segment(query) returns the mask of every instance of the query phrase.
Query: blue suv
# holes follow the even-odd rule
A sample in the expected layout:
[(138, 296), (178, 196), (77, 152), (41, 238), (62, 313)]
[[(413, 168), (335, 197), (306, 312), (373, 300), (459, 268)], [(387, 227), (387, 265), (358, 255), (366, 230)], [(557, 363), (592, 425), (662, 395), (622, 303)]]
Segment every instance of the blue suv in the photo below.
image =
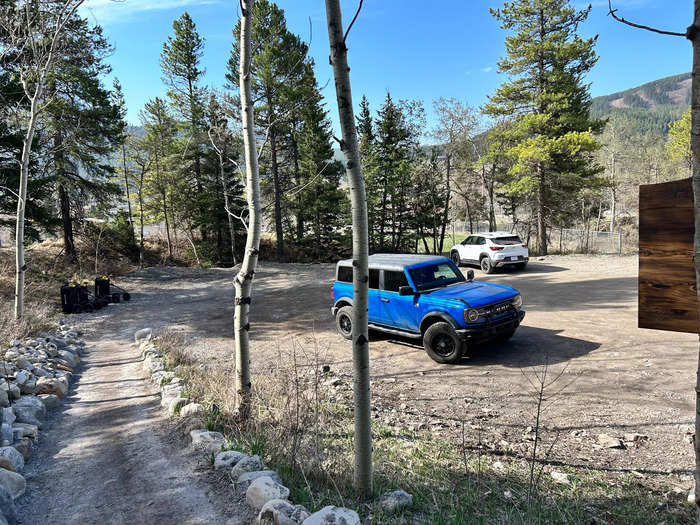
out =
[[(515, 332), (526, 314), (522, 309), (522, 298), (517, 290), (509, 286), (473, 281), (473, 271), (469, 270), (466, 278), (449, 258), (436, 256), (393, 254), (377, 254), (369, 257), (369, 328), (381, 331), (422, 340), (425, 350), (432, 359), (440, 363), (453, 363), (460, 360), (468, 344), (489, 340), (507, 341)], [(332, 288), (333, 312), (337, 329), (341, 336), (350, 339), (352, 334), (353, 270), (351, 259), (337, 262), (335, 281)]]

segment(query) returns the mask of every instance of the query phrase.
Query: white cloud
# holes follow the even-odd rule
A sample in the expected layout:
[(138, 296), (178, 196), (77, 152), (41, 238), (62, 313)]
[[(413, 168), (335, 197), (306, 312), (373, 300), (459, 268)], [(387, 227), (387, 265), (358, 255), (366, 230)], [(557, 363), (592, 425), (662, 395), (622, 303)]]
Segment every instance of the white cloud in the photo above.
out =
[(220, 4), (222, 0), (111, 0), (86, 0), (85, 4), (81, 8), (84, 16), (87, 15), (91, 18), (95, 18), (97, 23), (101, 23), (123, 21), (130, 19), (132, 15), (139, 13), (151, 11), (160, 11), (190, 6), (194, 6)]
[(482, 69), (482, 72), (487, 73), (492, 72), (494, 68), (491, 66), (489, 66)]

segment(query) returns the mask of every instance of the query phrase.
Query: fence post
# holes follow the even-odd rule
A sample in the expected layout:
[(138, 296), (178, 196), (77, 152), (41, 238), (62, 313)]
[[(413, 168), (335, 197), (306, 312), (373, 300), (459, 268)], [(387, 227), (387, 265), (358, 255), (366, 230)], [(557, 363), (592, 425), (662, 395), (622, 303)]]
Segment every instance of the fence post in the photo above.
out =
[(621, 230), (618, 230), (618, 252), (620, 256), (622, 253), (622, 234)]

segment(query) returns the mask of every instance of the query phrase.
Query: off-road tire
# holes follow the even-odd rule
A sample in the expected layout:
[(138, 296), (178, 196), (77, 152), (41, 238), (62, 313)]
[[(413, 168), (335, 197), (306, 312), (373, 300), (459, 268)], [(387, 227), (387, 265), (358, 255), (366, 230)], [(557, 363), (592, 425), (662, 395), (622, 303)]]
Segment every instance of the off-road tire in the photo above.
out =
[(460, 266), (461, 260), (459, 253), (460, 252), (454, 251), (453, 251), (450, 256), (451, 259), (454, 264), (458, 267)]
[(352, 336), (352, 306), (344, 306), (338, 310), (335, 316), (335, 320), (336, 328), (338, 332), (342, 337), (346, 339), (351, 340)]
[(428, 355), (435, 361), (439, 363), (448, 364), (457, 362), (462, 358), (464, 349), (463, 344), (453, 327), (448, 322), (437, 322), (428, 327), (423, 336), (423, 342), (424, 348)]
[(487, 256), (483, 256), (480, 260), (480, 267), (483, 272), (487, 274), (491, 274), (495, 272), (495, 268), (492, 264), (490, 258)]

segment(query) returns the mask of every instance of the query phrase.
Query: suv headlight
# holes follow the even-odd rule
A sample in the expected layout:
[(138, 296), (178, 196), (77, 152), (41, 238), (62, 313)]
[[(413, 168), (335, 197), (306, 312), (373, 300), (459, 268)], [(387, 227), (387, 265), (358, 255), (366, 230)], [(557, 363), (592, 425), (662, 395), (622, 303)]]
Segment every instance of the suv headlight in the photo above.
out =
[(464, 312), (464, 318), (465, 322), (469, 323), (473, 323), (478, 321), (480, 316), (479, 311), (475, 309), (465, 309)]
[(519, 309), (522, 307), (523, 301), (522, 296), (519, 294), (512, 299), (512, 304), (515, 308)]

